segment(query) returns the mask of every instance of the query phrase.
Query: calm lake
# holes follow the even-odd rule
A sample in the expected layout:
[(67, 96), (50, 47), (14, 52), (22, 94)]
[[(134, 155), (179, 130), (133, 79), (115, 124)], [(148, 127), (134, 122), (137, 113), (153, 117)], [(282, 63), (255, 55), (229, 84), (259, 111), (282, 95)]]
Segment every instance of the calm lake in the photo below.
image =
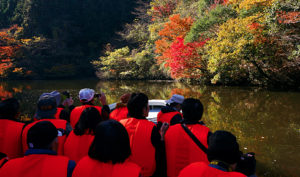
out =
[(217, 87), (193, 85), (188, 85), (176, 82), (140, 81), (109, 81), (87, 80), (61, 80), (59, 81), (18, 81), (0, 82), (0, 98), (14, 96), (21, 102), (22, 117), (32, 117), (35, 111), (36, 103), (41, 93), (55, 90), (62, 91), (68, 90), (75, 101), (75, 105), (79, 105), (78, 97), (78, 93), (81, 88), (92, 88), (99, 92), (100, 90), (105, 93), (109, 104), (119, 101), (119, 98), (123, 93), (140, 91), (146, 93), (150, 99), (168, 99), (171, 95), (177, 93), (189, 97), (197, 98), (201, 100), (205, 108), (203, 120), (212, 131), (221, 130), (231, 131), (238, 139), (240, 145), (240, 149), (244, 152), (255, 152), (257, 161), (257, 175), (274, 177), (279, 176), (293, 177), (300, 176), (300, 92), (279, 92), (267, 91), (262, 89), (249, 87)]

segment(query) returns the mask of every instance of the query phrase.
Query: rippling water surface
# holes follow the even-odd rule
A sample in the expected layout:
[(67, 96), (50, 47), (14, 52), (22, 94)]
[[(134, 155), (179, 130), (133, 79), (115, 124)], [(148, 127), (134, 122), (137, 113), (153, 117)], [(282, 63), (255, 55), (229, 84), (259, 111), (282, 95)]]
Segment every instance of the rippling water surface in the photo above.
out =
[(54, 90), (63, 91), (68, 90), (75, 101), (75, 105), (79, 105), (78, 93), (81, 88), (92, 88), (99, 92), (100, 90), (106, 94), (109, 103), (118, 102), (121, 95), (128, 92), (134, 92), (138, 91), (146, 93), (150, 99), (168, 99), (171, 95), (177, 93), (189, 97), (198, 98), (203, 102), (205, 109), (203, 120), (212, 131), (219, 130), (225, 130), (230, 131), (237, 136), (241, 149), (245, 152), (255, 152), (257, 160), (257, 176), (291, 176), (293, 177), (300, 176), (300, 92), (278, 92), (268, 91), (256, 88), (243, 87), (217, 87), (193, 85), (189, 85), (173, 82), (141, 81), (109, 81), (87, 80), (65, 80), (63, 81), (18, 81), (0, 82), (0, 98), (14, 96), (21, 101), (22, 117), (32, 117), (35, 111), (36, 103), (40, 94)]

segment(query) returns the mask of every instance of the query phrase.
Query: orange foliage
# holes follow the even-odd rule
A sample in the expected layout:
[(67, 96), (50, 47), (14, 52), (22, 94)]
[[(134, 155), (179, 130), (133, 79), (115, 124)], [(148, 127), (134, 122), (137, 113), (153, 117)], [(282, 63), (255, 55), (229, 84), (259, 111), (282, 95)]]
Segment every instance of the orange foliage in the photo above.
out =
[(300, 22), (300, 12), (292, 12), (280, 11), (278, 12), (277, 13), (277, 19), (279, 23), (287, 24), (298, 23)]
[(1, 86), (0, 84), (0, 99), (3, 100), (8, 99), (6, 98), (11, 98), (13, 96), (12, 92), (7, 91), (2, 84)]
[(183, 38), (184, 38), (186, 34), (190, 31), (190, 28), (194, 20), (190, 17), (186, 18), (182, 18), (181, 19), (180, 14), (176, 14), (169, 17), (169, 22), (165, 23), (164, 27), (159, 33), (160, 39), (155, 42), (156, 48), (155, 53), (159, 54), (161, 55), (157, 57), (158, 63), (162, 63), (169, 59), (170, 55), (169, 50), (171, 45), (178, 37)]
[(0, 32), (0, 76), (3, 76), (7, 70), (13, 67), (13, 60), (12, 60), (14, 56), (16, 51), (20, 48), (20, 45), (18, 45), (16, 40), (12, 37), (10, 37), (8, 33), (9, 31), (17, 29), (18, 27), (15, 25), (10, 28), (6, 29), (4, 29), (1, 31)]

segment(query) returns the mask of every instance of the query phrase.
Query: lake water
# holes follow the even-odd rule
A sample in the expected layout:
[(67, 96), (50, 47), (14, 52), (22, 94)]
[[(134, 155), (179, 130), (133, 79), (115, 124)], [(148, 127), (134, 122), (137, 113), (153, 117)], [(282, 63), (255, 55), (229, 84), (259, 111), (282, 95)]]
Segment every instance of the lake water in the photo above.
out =
[(171, 95), (177, 93), (189, 97), (197, 98), (201, 100), (205, 108), (203, 120), (212, 131), (221, 130), (226, 130), (235, 134), (240, 145), (240, 149), (244, 152), (255, 152), (257, 161), (257, 175), (274, 177), (279, 176), (293, 177), (300, 176), (300, 92), (281, 92), (267, 91), (259, 88), (241, 87), (217, 87), (193, 85), (188, 85), (175, 82), (139, 81), (109, 81), (87, 80), (65, 80), (61, 81), (18, 81), (0, 82), (0, 98), (14, 96), (21, 102), (22, 117), (30, 117), (34, 114), (37, 100), (40, 94), (54, 90), (63, 91), (68, 90), (75, 101), (75, 105), (79, 105), (78, 93), (81, 88), (92, 88), (99, 92), (100, 90), (106, 94), (108, 103), (118, 102), (121, 95), (125, 93), (138, 91), (146, 93), (150, 99), (168, 99)]

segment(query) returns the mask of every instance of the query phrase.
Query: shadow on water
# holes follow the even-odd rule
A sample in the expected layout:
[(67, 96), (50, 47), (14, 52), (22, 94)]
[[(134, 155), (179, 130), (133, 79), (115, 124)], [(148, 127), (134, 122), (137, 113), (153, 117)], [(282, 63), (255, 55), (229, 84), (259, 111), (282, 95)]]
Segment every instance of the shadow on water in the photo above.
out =
[(241, 149), (245, 152), (255, 152), (257, 160), (257, 175), (269, 177), (285, 176), (294, 177), (299, 176), (300, 172), (300, 111), (299, 107), (300, 93), (294, 92), (272, 92), (255, 88), (225, 87), (217, 87), (194, 85), (188, 85), (176, 82), (140, 81), (108, 81), (86, 80), (73, 80), (71, 81), (18, 81), (0, 82), (0, 98), (15, 96), (21, 103), (23, 117), (32, 117), (35, 111), (36, 103), (40, 94), (54, 90), (63, 91), (68, 90), (75, 101), (75, 105), (79, 105), (78, 93), (81, 88), (92, 88), (99, 92), (100, 90), (106, 94), (109, 103), (118, 102), (121, 95), (125, 93), (129, 93), (138, 91), (146, 93), (150, 99), (167, 99), (173, 94), (177, 93), (189, 97), (199, 98), (203, 103), (205, 107), (205, 111), (203, 119), (207, 125), (212, 131), (219, 130), (225, 130), (230, 131), (237, 136)]

